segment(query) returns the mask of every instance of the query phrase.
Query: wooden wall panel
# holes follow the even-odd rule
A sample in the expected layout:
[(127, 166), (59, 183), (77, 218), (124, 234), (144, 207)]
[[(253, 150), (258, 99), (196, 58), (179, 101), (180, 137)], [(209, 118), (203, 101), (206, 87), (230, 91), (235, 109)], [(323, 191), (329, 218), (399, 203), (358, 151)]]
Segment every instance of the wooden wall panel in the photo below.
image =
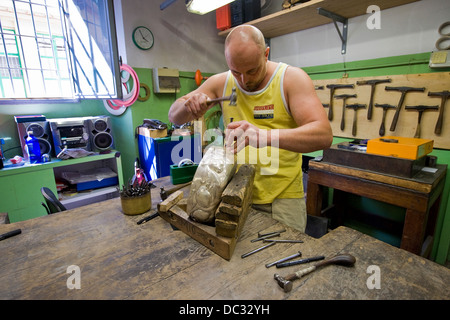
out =
[[(441, 107), (441, 97), (429, 97), (427, 92), (438, 92), (446, 90), (450, 91), (450, 72), (439, 72), (437, 73), (415, 74), (372, 77), (349, 78), (318, 80), (313, 80), (316, 87), (324, 86), (323, 90), (315, 89), (323, 104), (330, 104), (330, 90), (326, 86), (330, 84), (354, 84), (354, 88), (337, 89), (333, 95), (348, 94), (354, 94), (358, 96), (346, 100), (346, 104), (365, 104), (366, 108), (357, 111), (357, 129), (356, 136), (352, 135), (352, 124), (355, 111), (347, 108), (344, 113), (345, 127), (341, 131), (341, 124), (343, 103), (342, 99), (333, 98), (333, 118), (330, 122), (332, 127), (334, 136), (350, 138), (369, 139), (380, 137), (379, 132), (384, 109), (374, 106), (371, 119), (367, 120), (367, 112), (370, 98), (371, 86), (367, 85), (356, 85), (357, 81), (376, 79), (391, 79), (391, 83), (381, 83), (376, 85), (374, 95), (374, 104), (389, 104), (397, 107), (401, 96), (401, 92), (384, 90), (386, 86), (398, 87), (402, 86), (424, 88), (425, 92), (411, 92), (407, 93), (401, 108), (395, 131), (389, 131), (396, 109), (389, 109), (386, 114), (385, 125), (386, 129), (385, 135), (409, 137), (414, 137), (418, 123), (418, 111), (405, 110), (405, 106), (412, 106), (421, 105)], [(420, 138), (434, 140), (434, 148), (450, 149), (450, 100), (444, 106), (442, 131), (439, 135), (434, 133), (439, 114), (439, 110), (431, 110), (423, 112), (420, 127)]]

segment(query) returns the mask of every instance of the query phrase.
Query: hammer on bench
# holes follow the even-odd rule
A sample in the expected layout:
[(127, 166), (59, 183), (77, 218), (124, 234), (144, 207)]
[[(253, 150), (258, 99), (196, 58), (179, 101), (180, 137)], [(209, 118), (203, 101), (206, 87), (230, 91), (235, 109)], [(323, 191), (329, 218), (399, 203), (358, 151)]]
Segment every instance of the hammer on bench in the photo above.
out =
[(343, 99), (342, 117), (341, 122), (340, 129), (343, 131), (345, 127), (345, 117), (346, 101), (348, 98), (357, 97), (357, 95), (355, 94), (349, 95), (351, 94), (343, 94), (334, 96), (336, 99)]
[(410, 87), (393, 87), (387, 86), (386, 85), (385, 90), (390, 91), (397, 91), (401, 92), (401, 96), (395, 113), (390, 127), (390, 131), (395, 131), (396, 126), (398, 121), (400, 111), (404, 101), (406, 94), (411, 91), (420, 92), (424, 92), (425, 88), (424, 87), (420, 88)]
[(391, 79), (371, 79), (373, 80), (369, 80), (357, 81), (356, 84), (359, 85), (370, 85), (371, 87), (370, 98), (368, 108), (367, 119), (370, 120), (371, 120), (372, 117), (373, 101), (375, 89), (375, 86), (380, 83), (386, 83), (391, 82)]
[(329, 106), (328, 119), (331, 121), (333, 118), (333, 98), (335, 90), (341, 88), (354, 88), (354, 85), (352, 84), (329, 84), (325, 86), (330, 89), (330, 101)]
[(440, 134), (442, 129), (443, 119), (443, 113), (446, 102), (450, 95), (450, 92), (446, 90), (445, 91), (439, 92), (428, 92), (428, 96), (440, 96), (441, 98), (441, 106), (440, 106), (438, 119), (436, 124), (434, 133), (436, 134)]
[(235, 88), (232, 88), (232, 92), (229, 96), (225, 96), (220, 98), (213, 99), (209, 99), (207, 100), (207, 104), (215, 104), (222, 101), (229, 101), (229, 105), (232, 106), (236, 106), (237, 97)]
[(420, 136), (420, 125), (423, 112), (429, 110), (438, 110), (439, 107), (437, 105), (435, 106), (418, 105), (416, 106), (405, 106), (405, 109), (409, 110), (413, 110), (418, 111), (418, 122), (414, 138), (419, 138)]
[(298, 271), (285, 277), (283, 277), (278, 274), (274, 274), (274, 278), (277, 282), (280, 287), (286, 292), (291, 292), (293, 285), (292, 281), (300, 278), (305, 275), (314, 271), (321, 267), (334, 264), (339, 265), (350, 267), (354, 265), (356, 261), (355, 257), (349, 254), (341, 254), (324, 260), (312, 266)]
[(347, 108), (352, 109), (354, 110), (354, 114), (352, 130), (352, 135), (355, 136), (356, 136), (357, 124), (357, 110), (360, 109), (364, 108), (367, 106), (364, 104), (352, 104), (346, 106)]

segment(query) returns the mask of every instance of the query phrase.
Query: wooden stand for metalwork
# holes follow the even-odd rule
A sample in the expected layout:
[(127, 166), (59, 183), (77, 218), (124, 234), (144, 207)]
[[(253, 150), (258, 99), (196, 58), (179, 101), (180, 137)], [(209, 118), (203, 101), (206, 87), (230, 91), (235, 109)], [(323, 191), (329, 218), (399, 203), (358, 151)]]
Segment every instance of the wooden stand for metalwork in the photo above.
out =
[(168, 222), (188, 235), (192, 238), (211, 250), (218, 255), (227, 260), (230, 260), (235, 248), (237, 240), (236, 238), (229, 238), (216, 235), (215, 227), (193, 221), (185, 211), (178, 204), (183, 196), (183, 191), (176, 191), (165, 200), (158, 205), (158, 210), (161, 217)]
[(252, 165), (242, 165), (226, 187), (222, 194), (221, 202), (218, 207), (215, 215), (216, 219), (215, 222), (217, 235), (233, 238), (238, 238), (245, 222), (252, 203), (253, 188), (253, 184), (255, 173), (255, 167)]
[(173, 193), (165, 200), (158, 205), (158, 210), (161, 217), (223, 258), (229, 260), (234, 252), (235, 246), (247, 218), (252, 202), (252, 196), (253, 182), (255, 174), (255, 168), (251, 165), (242, 165), (223, 191), (221, 199), (222, 200), (217, 209), (216, 214), (215, 226), (211, 226), (193, 221), (187, 212), (183, 199), (183, 191), (177, 191)]

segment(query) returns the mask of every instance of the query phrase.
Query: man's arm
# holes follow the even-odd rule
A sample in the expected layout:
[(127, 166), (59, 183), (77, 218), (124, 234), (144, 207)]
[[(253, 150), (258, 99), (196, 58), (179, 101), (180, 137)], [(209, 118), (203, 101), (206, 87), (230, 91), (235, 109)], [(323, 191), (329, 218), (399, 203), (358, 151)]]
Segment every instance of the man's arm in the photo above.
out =
[(175, 124), (180, 125), (197, 119), (204, 115), (208, 109), (212, 107), (215, 104), (207, 104), (207, 100), (221, 97), (225, 81), (226, 73), (221, 73), (210, 77), (199, 87), (195, 90), (179, 98), (171, 105), (168, 116), (170, 121)]
[(332, 130), (323, 106), (315, 91), (314, 86), (309, 76), (299, 68), (289, 67), (286, 71), (284, 82), (286, 99), (291, 113), (298, 126), (296, 129), (283, 129), (279, 130), (279, 147), (285, 149), (302, 153), (311, 152), (327, 148), (331, 145), (333, 137)]

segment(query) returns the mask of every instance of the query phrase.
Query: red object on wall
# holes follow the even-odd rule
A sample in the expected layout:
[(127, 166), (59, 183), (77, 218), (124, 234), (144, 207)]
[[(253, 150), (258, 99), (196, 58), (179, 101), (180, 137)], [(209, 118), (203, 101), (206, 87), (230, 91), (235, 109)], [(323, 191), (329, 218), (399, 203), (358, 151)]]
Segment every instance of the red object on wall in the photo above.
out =
[(216, 25), (217, 29), (222, 31), (230, 28), (231, 26), (231, 14), (230, 5), (228, 4), (226, 5), (221, 7), (217, 9), (216, 10)]

